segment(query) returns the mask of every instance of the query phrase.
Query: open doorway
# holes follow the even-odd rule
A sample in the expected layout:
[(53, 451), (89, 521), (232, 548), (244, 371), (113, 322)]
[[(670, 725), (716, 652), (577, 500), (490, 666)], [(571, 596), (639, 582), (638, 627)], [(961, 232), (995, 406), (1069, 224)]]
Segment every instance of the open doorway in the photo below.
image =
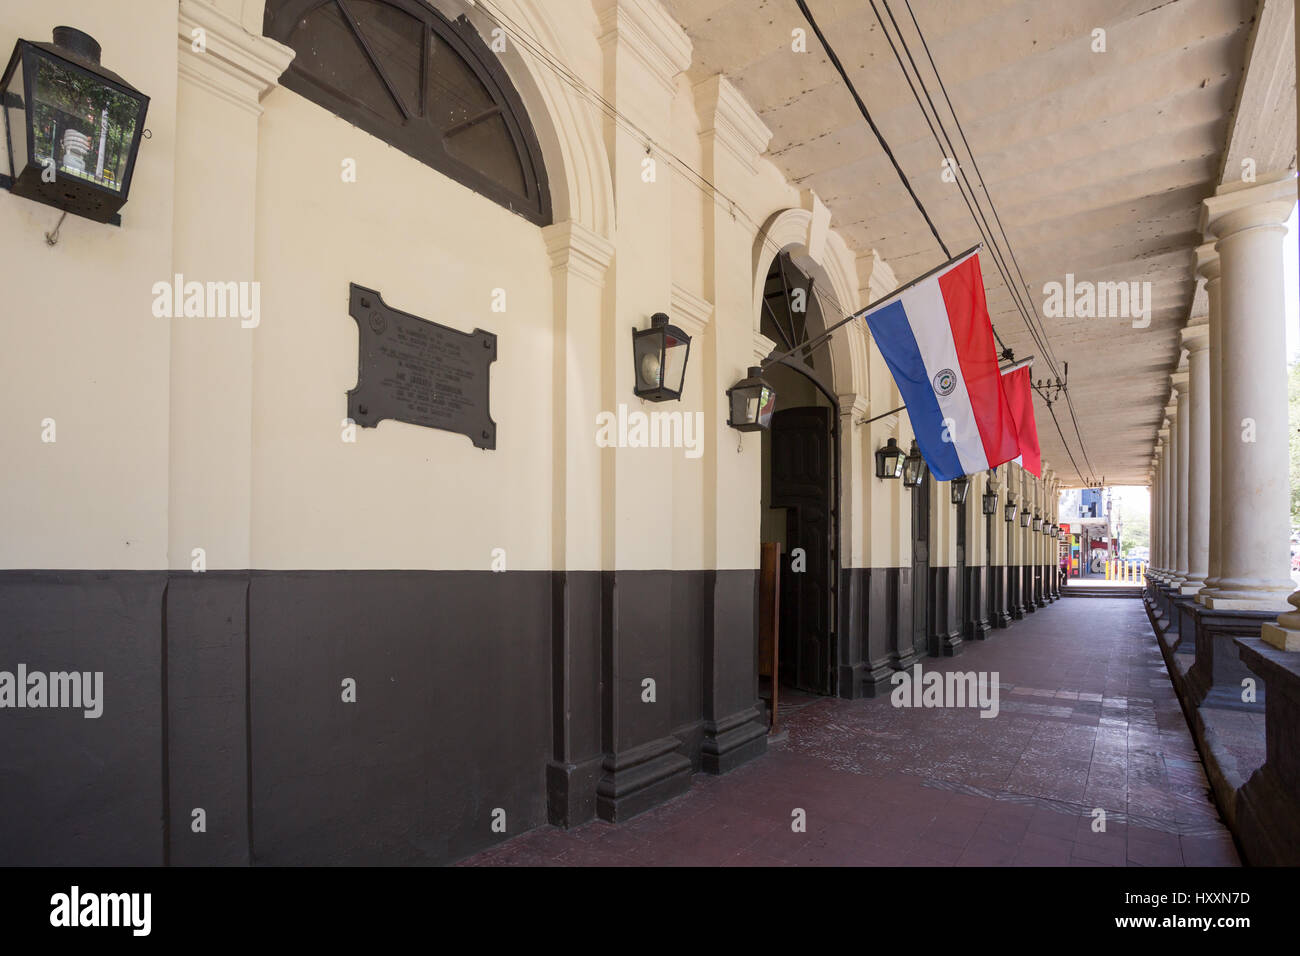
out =
[[(761, 694), (771, 707), (775, 691), (783, 687), (803, 694), (834, 695), (839, 566), (838, 519), (839, 483), (839, 414), (831, 379), (831, 359), (828, 349), (822, 345), (808, 354), (799, 353), (772, 365), (764, 373), (778, 396), (770, 430), (762, 434), (762, 493), (760, 507), (760, 539), (778, 554), (778, 571), (768, 593), (760, 592), (760, 600), (775, 611), (773, 633), (761, 636), (759, 651)], [(819, 335), (826, 326), (814, 280), (785, 251), (773, 259), (764, 285), (760, 331), (777, 343), (775, 354), (785, 353)]]

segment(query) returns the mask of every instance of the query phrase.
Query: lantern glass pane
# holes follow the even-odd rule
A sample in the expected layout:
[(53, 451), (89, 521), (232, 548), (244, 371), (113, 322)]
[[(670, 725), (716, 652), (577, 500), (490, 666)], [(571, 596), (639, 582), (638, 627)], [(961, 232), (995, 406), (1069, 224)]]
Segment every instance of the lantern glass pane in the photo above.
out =
[(122, 191), (142, 100), (117, 90), (89, 74), (39, 55), (35, 59), (36, 73), (33, 94), (32, 115), (34, 161), (42, 166), (53, 160), (57, 176), (72, 176), (117, 192)]
[(664, 333), (665, 348), (663, 362), (662, 384), (667, 388), (678, 393), (682, 391), (685, 367), (689, 340), (680, 340), (669, 333)]
[(23, 77), (24, 73), (24, 60), (19, 57), (7, 88), (3, 91), (5, 127), (10, 150), (8, 175), (15, 177), (26, 167), (28, 160)]
[(663, 384), (663, 360), (660, 345), (662, 338), (659, 333), (636, 335), (634, 342), (635, 371), (638, 390), (656, 390)]
[(756, 421), (759, 409), (759, 397), (754, 389), (732, 389), (730, 396), (731, 407), (730, 412), (732, 425), (749, 424)]
[(772, 428), (772, 413), (776, 411), (776, 392), (764, 385), (759, 395), (758, 402), (758, 423), (765, 428)]

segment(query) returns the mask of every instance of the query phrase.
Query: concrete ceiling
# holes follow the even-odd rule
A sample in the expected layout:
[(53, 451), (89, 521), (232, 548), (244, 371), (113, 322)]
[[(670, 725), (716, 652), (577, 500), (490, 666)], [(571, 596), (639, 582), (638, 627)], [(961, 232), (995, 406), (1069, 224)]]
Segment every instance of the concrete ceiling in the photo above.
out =
[[(1042, 318), (1058, 370), (1068, 361), (1070, 390), (1087, 461), (1064, 400), (1054, 408), (1083, 479), (1105, 476), (1108, 484), (1144, 484), (1178, 352), (1178, 331), (1200, 303), (1194, 272), (1200, 203), (1225, 177), (1225, 160), (1253, 150), (1260, 171), (1295, 164), (1294, 34), (1289, 0), (910, 0), (1024, 276), (1032, 305), (1043, 316), (1044, 284), (1051, 281), (1150, 282), (1153, 299), (1150, 327), (1138, 330), (1128, 318)], [(791, 52), (792, 30), (808, 26), (793, 0), (667, 0), (694, 43), (693, 80), (725, 72), (773, 131), (768, 155), (791, 181), (816, 191), (832, 212), (832, 222), (858, 254), (875, 248), (904, 282), (943, 262), (943, 254), (811, 30), (806, 55)], [(867, 0), (808, 0), (808, 4), (953, 254), (980, 241), (979, 230), (956, 185), (941, 178), (944, 151), (936, 144)], [(993, 326), (1018, 358), (1035, 355), (1034, 378), (1051, 375), (987, 249), (981, 257)], [(991, 223), (988, 205), (903, 0), (888, 1)], [(1041, 397), (1035, 403), (1043, 455), (1069, 485), (1081, 481)], [(1267, 70), (1252, 98), (1242, 89), (1260, 12), (1271, 4)], [(1259, 116), (1247, 132), (1233, 119), (1239, 97)], [(1094, 28), (1106, 30), (1106, 53), (1092, 52)], [(875, 1), (886, 24), (894, 32), (881, 0)]]

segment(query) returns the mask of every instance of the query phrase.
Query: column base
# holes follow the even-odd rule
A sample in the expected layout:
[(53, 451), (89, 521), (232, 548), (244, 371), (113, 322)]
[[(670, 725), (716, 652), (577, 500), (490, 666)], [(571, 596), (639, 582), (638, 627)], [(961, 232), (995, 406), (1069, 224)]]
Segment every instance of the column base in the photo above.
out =
[(1266, 622), (1261, 629), (1261, 639), (1269, 645), (1278, 650), (1289, 652), (1300, 652), (1300, 630), (1291, 630), (1284, 627), (1277, 622)]
[(552, 825), (568, 829), (590, 821), (596, 817), (596, 793), (602, 772), (603, 754), (577, 764), (569, 764), (552, 761), (546, 767), (548, 810), (548, 820)]
[(686, 792), (690, 788), (692, 768), (690, 760), (678, 752), (681, 740), (668, 736), (603, 759), (604, 774), (597, 788), (597, 813), (601, 819), (611, 822), (621, 822), (658, 804)]
[(1231, 595), (1221, 596), (1211, 593), (1197, 599), (1209, 610), (1230, 611), (1245, 611), (1269, 613), (1275, 616), (1293, 610), (1286, 601), (1286, 595), (1252, 598)]
[(704, 737), (701, 748), (701, 767), (703, 771), (712, 774), (723, 774), (764, 753), (767, 748), (767, 722), (756, 706), (719, 721), (704, 721)]

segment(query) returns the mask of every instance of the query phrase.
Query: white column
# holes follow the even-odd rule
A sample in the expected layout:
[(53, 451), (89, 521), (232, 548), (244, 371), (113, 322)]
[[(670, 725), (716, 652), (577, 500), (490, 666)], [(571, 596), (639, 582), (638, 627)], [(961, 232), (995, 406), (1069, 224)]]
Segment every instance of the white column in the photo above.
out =
[(1221, 443), (1227, 457), (1223, 470), (1220, 575), (1215, 587), (1208, 589), (1203, 603), (1212, 609), (1287, 610), (1286, 597), (1294, 589), (1289, 574), (1289, 505), (1288, 418), (1284, 282), (1281, 247), (1287, 220), (1297, 200), (1295, 176), (1290, 171), (1260, 178), (1259, 183), (1225, 185), (1205, 202), (1202, 217), (1203, 232), (1217, 237), (1216, 248), (1221, 258), (1222, 378)]
[(1171, 444), (1172, 422), (1167, 405), (1164, 419), (1158, 435), (1159, 452), (1160, 456), (1159, 475), (1160, 525), (1159, 542), (1160, 562), (1156, 571), (1156, 579), (1163, 583), (1172, 570), (1168, 531), (1170, 526), (1170, 480), (1172, 451)]
[(1175, 548), (1175, 570), (1173, 584), (1180, 587), (1185, 580), (1188, 569), (1188, 532), (1189, 512), (1188, 503), (1189, 481), (1189, 421), (1190, 417), (1188, 388), (1189, 376), (1183, 361), (1171, 379), (1178, 393), (1178, 407), (1176, 439), (1174, 443), (1177, 474), (1176, 497), (1176, 525), (1173, 531)]
[(1197, 248), (1197, 272), (1206, 279), (1206, 291), (1209, 302), (1208, 333), (1209, 384), (1208, 393), (1209, 423), (1210, 489), (1208, 505), (1209, 524), (1207, 570), (1206, 579), (1197, 600), (1201, 602), (1201, 595), (1216, 584), (1220, 567), (1220, 542), (1219, 524), (1222, 513), (1221, 495), (1222, 489), (1222, 443), (1221, 410), (1222, 401), (1221, 350), (1222, 319), (1220, 301), (1221, 275), (1221, 262), (1213, 243), (1207, 243)]
[(1182, 594), (1195, 594), (1203, 587), (1207, 573), (1210, 499), (1209, 342), (1208, 324), (1198, 319), (1181, 331), (1182, 343), (1187, 350), (1189, 371), (1187, 420), (1188, 446), (1187, 450), (1188, 466), (1186, 525), (1186, 567), (1183, 573)]

